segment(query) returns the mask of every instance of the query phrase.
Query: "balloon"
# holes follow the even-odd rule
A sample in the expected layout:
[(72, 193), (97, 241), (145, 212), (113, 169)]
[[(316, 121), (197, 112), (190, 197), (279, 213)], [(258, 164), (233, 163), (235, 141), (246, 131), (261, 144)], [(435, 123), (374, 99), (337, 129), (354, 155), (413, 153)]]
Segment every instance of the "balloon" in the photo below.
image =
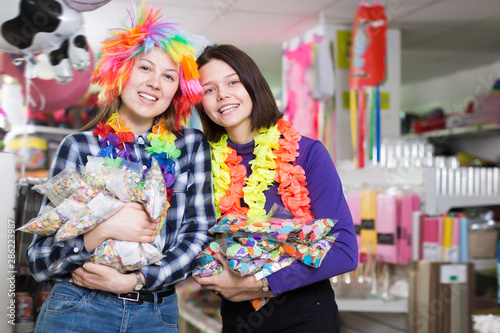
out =
[(80, 71), (86, 71), (90, 64), (90, 56), (87, 46), (86, 38), (83, 33), (83, 15), (78, 11), (72, 8), (63, 0), (12, 0), (3, 2), (0, 14), (0, 51), (19, 54), (26, 58), (31, 59), (40, 51), (46, 53), (49, 59), (56, 78), (59, 83), (66, 83), (72, 80), (73, 74), (72, 67)]
[(100, 7), (106, 4), (112, 0), (86, 0), (88, 1), (80, 0), (75, 0), (77, 1), (69, 0), (65, 0), (68, 6), (80, 12), (91, 11)]
[(18, 66), (14, 64), (15, 55), (3, 52), (0, 52), (0, 75), (4, 74), (12, 76), (18, 81), (22, 88), (23, 96), (26, 96), (27, 84), (29, 84), (29, 104), (25, 101), (29, 110), (33, 113), (39, 112), (48, 113), (61, 109), (65, 109), (76, 104), (85, 94), (88, 90), (90, 86), (90, 80), (94, 66), (94, 57), (91, 49), (89, 47), (90, 64), (87, 70), (83, 72), (73, 71), (74, 78), (71, 82), (64, 84), (60, 84), (56, 79), (47, 80), (36, 78), (26, 80), (24, 72), (26, 68), (25, 62)]

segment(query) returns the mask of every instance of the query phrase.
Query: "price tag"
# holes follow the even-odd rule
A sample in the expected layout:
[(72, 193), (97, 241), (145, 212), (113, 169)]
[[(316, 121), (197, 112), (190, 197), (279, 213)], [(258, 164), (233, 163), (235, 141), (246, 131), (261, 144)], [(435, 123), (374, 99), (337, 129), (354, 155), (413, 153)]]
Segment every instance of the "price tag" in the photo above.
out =
[(451, 264), (449, 265), (441, 265), (440, 270), (440, 284), (460, 284), (467, 283), (467, 265)]

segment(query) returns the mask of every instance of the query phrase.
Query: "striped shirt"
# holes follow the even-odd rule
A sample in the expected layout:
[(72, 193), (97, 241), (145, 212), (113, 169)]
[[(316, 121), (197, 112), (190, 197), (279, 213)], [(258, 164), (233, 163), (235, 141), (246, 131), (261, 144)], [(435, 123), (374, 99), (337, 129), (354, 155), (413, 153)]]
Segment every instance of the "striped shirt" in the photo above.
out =
[[(176, 148), (181, 150), (181, 155), (175, 161), (175, 172), (176, 180), (173, 186), (174, 191), (170, 201), (170, 207), (160, 233), (160, 241), (164, 258), (158, 262), (140, 269), (147, 279), (147, 287), (143, 289), (152, 291), (166, 288), (187, 277), (196, 265), (195, 258), (212, 239), (207, 230), (215, 224), (216, 220), (212, 197), (210, 149), (203, 134), (198, 130), (185, 127), (177, 133)], [(38, 282), (53, 279), (66, 282), (70, 277), (70, 273), (88, 261), (93, 253), (87, 252), (84, 246), (83, 236), (64, 241), (55, 242), (53, 237), (44, 237), (36, 235), (29, 247), (27, 253), (31, 273)], [(68, 135), (61, 143), (51, 166), (49, 175), (52, 177), (68, 167), (80, 172), (87, 161), (87, 156), (96, 156), (101, 149), (97, 137), (89, 130)], [(144, 148), (150, 147), (150, 142), (146, 139), (151, 130), (137, 137), (131, 144), (134, 158), (145, 166), (149, 155)]]

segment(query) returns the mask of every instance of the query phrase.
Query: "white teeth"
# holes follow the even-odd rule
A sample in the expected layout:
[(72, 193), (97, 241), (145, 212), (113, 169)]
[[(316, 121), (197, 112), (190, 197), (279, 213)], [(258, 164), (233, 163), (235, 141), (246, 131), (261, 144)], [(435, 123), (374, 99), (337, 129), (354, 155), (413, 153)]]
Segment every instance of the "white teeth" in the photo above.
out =
[(147, 99), (152, 101), (156, 101), (158, 99), (150, 95), (148, 95), (144, 93), (139, 93), (140, 96)]
[(230, 110), (238, 107), (240, 105), (236, 104), (232, 104), (234, 105), (229, 105), (225, 106), (218, 111), (221, 113), (223, 113)]

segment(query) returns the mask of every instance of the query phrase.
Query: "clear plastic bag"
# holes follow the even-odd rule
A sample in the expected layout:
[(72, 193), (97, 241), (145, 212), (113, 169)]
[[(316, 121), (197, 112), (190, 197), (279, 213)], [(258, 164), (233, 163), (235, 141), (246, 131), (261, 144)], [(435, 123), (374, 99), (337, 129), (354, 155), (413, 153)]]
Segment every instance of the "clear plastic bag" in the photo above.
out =
[(55, 234), (59, 228), (73, 216), (84, 210), (86, 206), (79, 202), (69, 199), (65, 199), (59, 206), (55, 207), (48, 205), (41, 210), (39, 216), (33, 218), (17, 230), (20, 231), (36, 234), (43, 236), (51, 236)]
[(152, 162), (151, 167), (146, 174), (144, 178), (144, 185), (140, 191), (140, 195), (147, 211), (153, 220), (160, 218), (168, 205), (166, 189), (162, 171), (156, 159), (152, 157)]
[(123, 273), (124, 272), (134, 271), (155, 263), (162, 259), (164, 256), (155, 245), (148, 243), (142, 243), (123, 241), (108, 239), (99, 246), (92, 257), (92, 261), (95, 263), (101, 264), (112, 267)]
[(113, 215), (126, 204), (108, 195), (100, 193), (86, 205), (84, 210), (82, 210), (77, 214), (73, 214), (70, 219), (61, 226), (55, 235), (55, 242), (64, 241), (68, 239), (74, 238), (91, 230), (98, 224), (104, 221)]
[(94, 189), (84, 181), (84, 178), (77, 172), (71, 168), (68, 167), (60, 172), (60, 173), (49, 179), (43, 184), (33, 186), (33, 189), (46, 196), (54, 206), (58, 206), (60, 204), (66, 199), (72, 197), (72, 198), (81, 202), (89, 202), (93, 197), (99, 193), (98, 189)]

